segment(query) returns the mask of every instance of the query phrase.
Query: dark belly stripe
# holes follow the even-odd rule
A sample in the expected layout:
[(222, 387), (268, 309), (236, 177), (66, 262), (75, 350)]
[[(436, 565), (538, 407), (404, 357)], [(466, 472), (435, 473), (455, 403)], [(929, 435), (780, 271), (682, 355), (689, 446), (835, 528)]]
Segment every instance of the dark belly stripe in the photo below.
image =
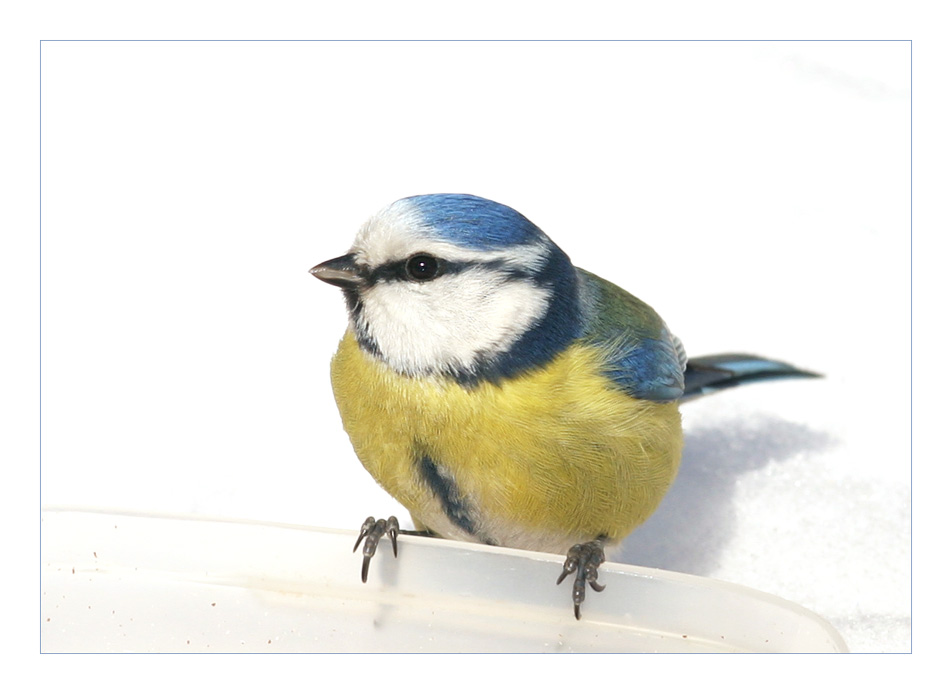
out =
[(429, 455), (420, 454), (417, 459), (423, 480), (440, 501), (444, 511), (449, 519), (459, 528), (472, 535), (477, 535), (475, 521), (468, 503), (462, 498), (457, 484), (449, 472), (443, 467), (437, 464)]

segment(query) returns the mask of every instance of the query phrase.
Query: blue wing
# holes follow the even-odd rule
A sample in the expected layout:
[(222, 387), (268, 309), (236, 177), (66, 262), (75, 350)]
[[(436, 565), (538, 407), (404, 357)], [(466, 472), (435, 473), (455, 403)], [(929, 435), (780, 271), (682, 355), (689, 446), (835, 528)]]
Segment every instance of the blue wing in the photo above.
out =
[(582, 339), (605, 349), (608, 356), (605, 372), (621, 389), (634, 397), (660, 402), (667, 402), (680, 399), (684, 392), (685, 353), (679, 340), (669, 332), (663, 321), (651, 307), (613, 284), (584, 270), (579, 270), (585, 325)]

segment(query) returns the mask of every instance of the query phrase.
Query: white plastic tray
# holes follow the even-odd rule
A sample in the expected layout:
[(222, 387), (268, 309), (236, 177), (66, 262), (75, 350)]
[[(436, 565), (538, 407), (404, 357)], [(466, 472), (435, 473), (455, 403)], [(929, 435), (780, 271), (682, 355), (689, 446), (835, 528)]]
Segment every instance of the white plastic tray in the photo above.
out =
[(397, 560), (388, 543), (381, 542), (366, 585), (360, 582), (361, 552), (351, 553), (357, 533), (293, 526), (195, 518), (49, 509), (42, 514), (42, 649), (46, 652), (272, 652), (463, 652), (845, 652), (843, 639), (828, 623), (798, 605), (757, 591), (711, 579), (611, 563), (598, 570), (604, 593), (589, 591), (578, 622), (572, 614), (570, 577), (557, 587), (562, 558), (552, 555), (409, 536), (400, 536)]

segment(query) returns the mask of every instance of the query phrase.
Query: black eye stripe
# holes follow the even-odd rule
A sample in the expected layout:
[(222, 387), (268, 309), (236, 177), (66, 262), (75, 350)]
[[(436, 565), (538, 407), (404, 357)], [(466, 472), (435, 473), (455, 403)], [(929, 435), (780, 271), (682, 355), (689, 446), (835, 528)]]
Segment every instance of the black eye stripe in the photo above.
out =
[(443, 274), (459, 272), (459, 264), (439, 259), (423, 254), (415, 254), (405, 259), (388, 262), (372, 270), (369, 277), (370, 284), (389, 281), (421, 281), (425, 278), (413, 278), (408, 271), (408, 266), (414, 258), (428, 257), (439, 265), (439, 273), (434, 275), (430, 279)]
[(439, 264), (439, 272), (432, 279), (440, 276), (457, 274), (474, 269), (484, 269), (503, 274), (503, 280), (524, 280), (533, 278), (532, 273), (520, 268), (514, 268), (501, 261), (478, 262), (474, 261), (460, 262), (436, 258), (427, 254), (421, 253), (412, 255), (407, 258), (386, 263), (372, 270), (367, 279), (370, 286), (379, 282), (396, 281), (409, 281), (413, 282), (426, 281), (419, 278), (413, 278), (408, 273), (407, 265), (411, 260), (423, 256), (434, 258)]

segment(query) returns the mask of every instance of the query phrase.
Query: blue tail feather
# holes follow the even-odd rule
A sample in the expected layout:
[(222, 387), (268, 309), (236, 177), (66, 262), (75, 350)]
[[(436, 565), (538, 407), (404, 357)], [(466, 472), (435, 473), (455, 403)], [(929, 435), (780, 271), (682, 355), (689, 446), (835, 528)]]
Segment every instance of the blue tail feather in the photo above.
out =
[(789, 364), (748, 354), (718, 354), (688, 359), (684, 376), (685, 384), (683, 401), (739, 385), (759, 381), (789, 378), (819, 378), (820, 374), (800, 369)]

